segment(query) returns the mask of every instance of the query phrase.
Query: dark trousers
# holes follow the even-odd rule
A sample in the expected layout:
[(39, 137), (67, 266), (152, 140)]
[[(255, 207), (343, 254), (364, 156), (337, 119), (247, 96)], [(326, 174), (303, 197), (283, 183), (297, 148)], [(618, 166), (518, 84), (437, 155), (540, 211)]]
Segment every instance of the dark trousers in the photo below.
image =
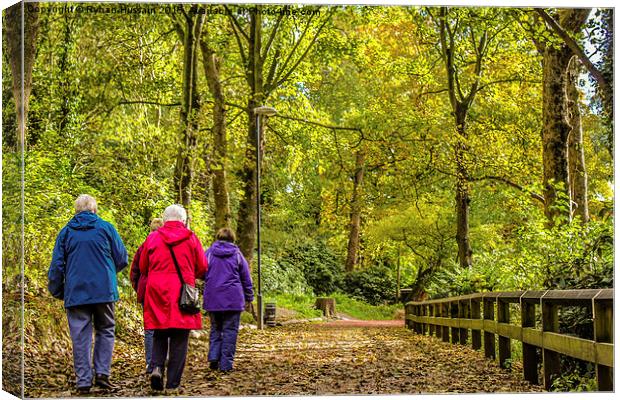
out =
[(228, 371), (232, 369), (235, 352), (241, 312), (239, 311), (223, 311), (221, 312), (210, 312), (211, 329), (210, 330), (210, 340), (208, 358), (208, 362), (218, 362), (219, 369), (223, 371)]
[[(93, 365), (96, 374), (110, 375), (110, 370), (115, 337), (114, 302), (70, 307), (66, 309), (69, 328), (72, 341), (74, 366), (78, 387), (87, 387), (92, 385), (92, 371)], [(91, 365), (91, 349), (93, 338), (93, 324), (95, 333), (93, 357), (93, 362)]]
[(184, 369), (188, 347), (190, 329), (155, 329), (153, 337), (152, 360), (152, 368), (159, 367), (163, 373), (167, 354), (169, 356), (166, 375), (166, 389), (172, 389), (179, 386)]

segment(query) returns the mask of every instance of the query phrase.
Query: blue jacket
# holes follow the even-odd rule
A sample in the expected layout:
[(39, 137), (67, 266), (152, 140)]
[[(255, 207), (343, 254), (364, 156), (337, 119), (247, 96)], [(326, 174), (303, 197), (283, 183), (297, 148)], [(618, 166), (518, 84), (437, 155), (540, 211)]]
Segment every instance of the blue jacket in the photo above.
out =
[(253, 287), (248, 264), (238, 248), (235, 244), (224, 241), (217, 241), (205, 252), (208, 262), (208, 267), (205, 278), (203, 309), (210, 312), (221, 311), (244, 311), (245, 301), (249, 302), (253, 301)]
[(48, 273), (48, 289), (54, 298), (63, 299), (65, 307), (117, 301), (119, 299), (116, 274), (128, 265), (128, 254), (120, 237), (115, 228), (109, 223), (103, 220), (93, 213), (85, 211), (75, 215), (60, 232), (56, 240), (51, 263)]

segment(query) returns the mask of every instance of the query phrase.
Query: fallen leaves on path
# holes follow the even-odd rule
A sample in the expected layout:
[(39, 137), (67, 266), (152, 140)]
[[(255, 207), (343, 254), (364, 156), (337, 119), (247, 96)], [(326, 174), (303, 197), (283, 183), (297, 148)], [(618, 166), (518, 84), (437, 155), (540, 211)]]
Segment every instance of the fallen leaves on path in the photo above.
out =
[[(493, 361), (485, 359), (482, 353), (463, 346), (444, 343), (436, 338), (416, 335), (401, 326), (381, 326), (348, 326), (344, 324), (297, 324), (262, 330), (243, 329), (240, 333), (234, 372), (223, 374), (209, 370), (207, 364), (208, 334), (191, 339), (189, 352), (181, 389), (164, 395), (197, 396), (295, 395), (361, 394), (467, 393), (480, 392), (537, 392), (543, 389), (523, 381), (519, 370), (502, 370)], [(26, 397), (61, 397), (74, 396), (72, 360), (69, 353), (64, 349), (58, 353), (45, 355), (45, 362), (36, 359), (26, 360), (27, 384)], [(114, 392), (93, 391), (92, 396), (137, 397), (157, 395), (150, 390), (145, 374), (142, 343), (139, 338), (131, 343), (119, 342), (115, 349), (112, 379), (118, 387)], [(44, 364), (54, 376), (44, 376)]]

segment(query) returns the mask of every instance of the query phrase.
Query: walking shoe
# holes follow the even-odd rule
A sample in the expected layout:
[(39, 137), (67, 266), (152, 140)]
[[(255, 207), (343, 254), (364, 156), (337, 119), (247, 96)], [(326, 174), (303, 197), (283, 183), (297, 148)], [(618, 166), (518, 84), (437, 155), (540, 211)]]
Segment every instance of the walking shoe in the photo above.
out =
[(109, 377), (108, 375), (102, 374), (96, 374), (95, 381), (95, 386), (108, 390), (114, 389), (114, 385), (110, 382)]
[(79, 394), (88, 394), (90, 392), (91, 386), (85, 386), (83, 387), (77, 387), (77, 390)]
[(217, 370), (218, 368), (218, 361), (209, 361), (209, 368), (212, 370)]
[(163, 379), (161, 369), (160, 367), (154, 367), (152, 372), (150, 376), (150, 383), (151, 389), (160, 391), (164, 389), (163, 384)]
[(175, 386), (177, 387), (170, 387), (172, 388), (166, 387), (165, 391), (165, 395), (169, 397), (177, 397), (184, 394), (184, 393), (183, 389), (179, 386)]

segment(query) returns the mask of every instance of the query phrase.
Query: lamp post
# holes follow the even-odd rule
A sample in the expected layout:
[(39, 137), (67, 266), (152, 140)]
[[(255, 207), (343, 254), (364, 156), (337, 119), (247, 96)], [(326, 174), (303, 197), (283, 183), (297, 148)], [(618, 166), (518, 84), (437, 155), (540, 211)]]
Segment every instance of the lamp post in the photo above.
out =
[(261, 131), (260, 127), (261, 117), (264, 116), (270, 117), (276, 115), (277, 111), (273, 107), (261, 106), (253, 109), (256, 119), (256, 213), (257, 235), (257, 266), (258, 288), (257, 298), (258, 316), (258, 329), (264, 329), (264, 325), (261, 278), (261, 219), (260, 196), (260, 179), (261, 171), (260, 167), (261, 163), (260, 156)]

